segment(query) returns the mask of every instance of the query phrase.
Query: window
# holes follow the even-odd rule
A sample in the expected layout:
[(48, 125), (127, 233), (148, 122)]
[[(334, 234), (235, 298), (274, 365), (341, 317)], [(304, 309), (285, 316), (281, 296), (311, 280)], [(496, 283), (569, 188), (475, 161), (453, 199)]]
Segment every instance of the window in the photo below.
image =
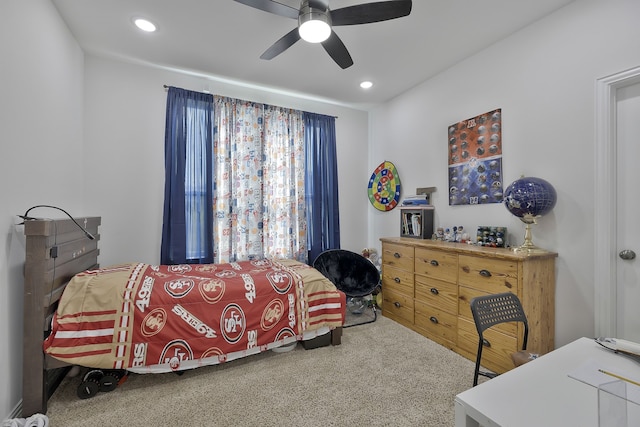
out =
[[(191, 262), (230, 262), (249, 259), (270, 258), (288, 258), (312, 262), (310, 248), (321, 250), (339, 247), (339, 227), (337, 221), (326, 221), (328, 210), (331, 218), (337, 218), (337, 177), (335, 153), (335, 126), (312, 131), (323, 118), (333, 123), (335, 118), (279, 107), (177, 89), (170, 87), (167, 102), (167, 127), (165, 133), (165, 203), (161, 263), (168, 264)], [(333, 179), (327, 180), (326, 167), (327, 163)], [(306, 172), (319, 169), (323, 165), (321, 175)], [(308, 216), (309, 207), (313, 204), (314, 216)], [(334, 195), (332, 200), (326, 200), (327, 193)], [(310, 191), (313, 197), (306, 197), (305, 191)], [(315, 146), (325, 147), (316, 151)]]

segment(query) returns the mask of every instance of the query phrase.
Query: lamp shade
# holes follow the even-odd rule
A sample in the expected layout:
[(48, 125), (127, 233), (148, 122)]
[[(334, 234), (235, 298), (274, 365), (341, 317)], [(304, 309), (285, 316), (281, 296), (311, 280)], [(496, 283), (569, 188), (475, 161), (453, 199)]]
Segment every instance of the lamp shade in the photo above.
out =
[(300, 37), (304, 40), (311, 43), (319, 43), (328, 39), (331, 34), (331, 28), (329, 14), (324, 10), (314, 9), (308, 6), (306, 1), (300, 12), (298, 19), (299, 27), (298, 29)]

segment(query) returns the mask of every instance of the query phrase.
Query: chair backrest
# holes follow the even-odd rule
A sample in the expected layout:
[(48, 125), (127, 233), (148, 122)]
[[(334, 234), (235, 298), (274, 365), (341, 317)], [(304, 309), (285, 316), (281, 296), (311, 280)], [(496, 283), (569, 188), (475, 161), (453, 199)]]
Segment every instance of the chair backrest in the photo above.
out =
[(339, 249), (331, 249), (323, 252), (314, 260), (313, 267), (319, 271), (333, 283), (340, 290), (350, 297), (359, 297), (371, 294), (379, 284), (381, 275), (373, 263), (361, 255), (347, 250)]
[(470, 304), (474, 320), (479, 336), (482, 337), (483, 332), (487, 329), (497, 324), (516, 321), (523, 322), (525, 327), (524, 344), (525, 347), (528, 336), (528, 324), (527, 319), (520, 301), (515, 294), (507, 292), (507, 293), (494, 294), (481, 296), (472, 299)]
[(483, 332), (487, 329), (497, 324), (511, 322), (522, 322), (524, 325), (524, 330), (522, 350), (526, 350), (528, 337), (528, 323), (522, 306), (520, 301), (516, 295), (511, 293), (500, 293), (487, 295), (476, 297), (471, 300), (470, 305), (479, 338), (474, 375), (473, 386), (477, 386), (479, 374), (489, 378), (494, 378), (498, 374), (488, 371), (484, 372), (480, 370), (483, 346), (491, 346), (490, 342), (484, 339)]

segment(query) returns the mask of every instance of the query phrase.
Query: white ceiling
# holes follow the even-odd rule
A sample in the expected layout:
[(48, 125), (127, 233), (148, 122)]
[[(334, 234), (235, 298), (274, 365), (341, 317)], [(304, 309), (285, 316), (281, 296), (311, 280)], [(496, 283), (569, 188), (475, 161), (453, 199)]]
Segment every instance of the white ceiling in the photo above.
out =
[[(334, 63), (321, 46), (300, 41), (269, 62), (258, 58), (273, 43), (297, 25), (295, 20), (267, 13), (230, 0), (51, 0), (86, 53), (187, 71), (202, 75), (324, 100), (361, 108), (365, 108), (388, 100), (523, 27), (564, 6), (573, 0), (414, 0), (410, 16), (384, 22), (333, 28), (348, 49), (355, 64), (344, 70)], [(135, 17), (144, 17), (156, 23), (159, 31), (149, 34), (142, 33), (131, 23)], [(372, 0), (330, 0), (330, 7), (334, 9), (368, 2)], [(361, 80), (371, 80), (375, 86), (367, 91), (358, 87)], [(279, 0), (284, 4), (298, 8), (300, 0)]]

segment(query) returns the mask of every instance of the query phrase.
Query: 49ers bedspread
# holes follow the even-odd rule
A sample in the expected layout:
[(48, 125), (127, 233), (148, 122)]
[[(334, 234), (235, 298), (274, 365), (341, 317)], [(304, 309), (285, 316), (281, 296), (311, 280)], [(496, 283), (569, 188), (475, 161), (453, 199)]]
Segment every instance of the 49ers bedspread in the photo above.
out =
[(219, 363), (257, 353), (314, 336), (313, 331), (326, 331), (343, 325), (345, 312), (346, 298), (325, 276), (307, 265), (293, 260), (263, 260), (222, 264), (190, 265), (153, 265), (138, 263), (115, 266), (79, 273), (68, 283), (52, 321), (52, 333), (44, 340), (44, 351), (55, 358), (71, 364), (101, 369), (124, 369), (139, 373), (176, 371)]

